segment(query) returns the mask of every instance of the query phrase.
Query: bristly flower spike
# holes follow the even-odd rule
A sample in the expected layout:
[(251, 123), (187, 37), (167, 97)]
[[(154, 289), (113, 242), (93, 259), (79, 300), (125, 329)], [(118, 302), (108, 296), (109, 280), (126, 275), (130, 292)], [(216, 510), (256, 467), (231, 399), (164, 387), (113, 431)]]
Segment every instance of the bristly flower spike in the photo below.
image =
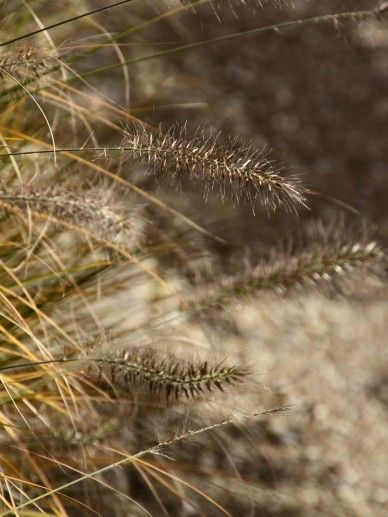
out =
[(88, 369), (88, 374), (96, 376), (101, 380), (104, 376), (114, 386), (118, 385), (127, 387), (136, 384), (146, 385), (152, 393), (165, 395), (168, 400), (173, 395), (176, 401), (183, 396), (187, 398), (195, 398), (205, 394), (205, 392), (212, 393), (217, 389), (221, 391), (228, 385), (233, 385), (242, 381), (249, 373), (247, 369), (239, 366), (222, 364), (210, 365), (207, 361), (200, 363), (189, 363), (173, 358), (159, 358), (154, 351), (141, 352), (131, 350), (115, 356), (91, 359), (91, 364)]
[(365, 275), (380, 273), (385, 259), (384, 253), (375, 241), (371, 239), (365, 228), (360, 228), (358, 232), (353, 232), (337, 221), (331, 231), (324, 228), (322, 224), (316, 222), (307, 228), (305, 236), (308, 240), (307, 244), (302, 248), (298, 247), (282, 253), (273, 252), (273, 258), (251, 265), (247, 259), (236, 274), (221, 277), (214, 286), (207, 286), (206, 291), (191, 303), (195, 312), (204, 310), (208, 307), (215, 306), (222, 308), (235, 299), (253, 295), (258, 292), (269, 291), (282, 294), (294, 288), (304, 287), (339, 288), (342, 282), (352, 279), (353, 275), (361, 272)]
[(254, 209), (256, 200), (273, 210), (282, 206), (289, 210), (296, 210), (298, 206), (305, 206), (305, 191), (298, 178), (281, 174), (281, 169), (270, 156), (266, 149), (255, 150), (253, 144), (241, 145), (234, 139), (229, 139), (226, 145), (222, 140), (220, 133), (206, 134), (202, 128), (197, 128), (192, 138), (188, 137), (187, 125), (171, 127), (167, 132), (149, 130), (144, 127), (126, 131), (123, 143), (124, 160), (129, 156), (145, 163), (156, 173), (160, 173), (173, 179), (184, 181), (188, 179), (194, 183), (202, 183), (206, 194), (218, 187), (224, 200), (227, 190), (236, 204), (243, 199), (250, 201)]
[(143, 225), (137, 207), (128, 207), (115, 198), (114, 192), (104, 185), (93, 187), (87, 190), (68, 187), (47, 185), (42, 186), (27, 185), (19, 188), (0, 188), (0, 206), (17, 208), (23, 213), (28, 211), (41, 213), (61, 221), (69, 222), (75, 227), (79, 227), (93, 235), (97, 235), (107, 241), (122, 245), (129, 250), (138, 243)]
[(25, 45), (21, 45), (14, 50), (4, 50), (0, 51), (0, 80), (10, 77), (14, 77), (23, 82), (23, 81), (38, 78), (47, 71), (49, 67), (54, 65), (60, 61), (57, 52), (51, 49), (35, 49)]

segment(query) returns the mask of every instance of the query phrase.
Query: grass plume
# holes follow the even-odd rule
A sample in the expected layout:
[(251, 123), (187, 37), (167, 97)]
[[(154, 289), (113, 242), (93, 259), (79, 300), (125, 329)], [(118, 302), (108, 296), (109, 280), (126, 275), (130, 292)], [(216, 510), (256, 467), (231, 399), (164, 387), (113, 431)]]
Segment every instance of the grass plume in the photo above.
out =
[(179, 127), (173, 127), (164, 134), (161, 130), (154, 132), (142, 128), (126, 133), (123, 144), (125, 154), (143, 161), (155, 171), (160, 171), (167, 176), (182, 181), (200, 182), (204, 187), (206, 195), (217, 188), (223, 199), (228, 192), (235, 203), (246, 199), (254, 206), (257, 200), (273, 210), (283, 205), (287, 209), (292, 210), (305, 205), (304, 189), (296, 177), (281, 175), (279, 168), (266, 149), (256, 150), (252, 144), (241, 145), (235, 140), (230, 139), (225, 147), (219, 133), (207, 135), (202, 129), (198, 128), (193, 138), (188, 137), (186, 125)]
[(263, 291), (271, 291), (282, 294), (294, 288), (307, 287), (335, 288), (337, 280), (342, 281), (356, 273), (371, 274), (381, 271), (385, 258), (383, 251), (375, 241), (368, 237), (368, 233), (362, 227), (358, 233), (351, 232), (340, 226), (332, 228), (331, 232), (320, 224), (316, 223), (307, 227), (305, 235), (311, 237), (304, 246), (295, 245), (291, 250), (281, 253), (274, 250), (270, 259), (252, 265), (248, 259), (240, 263), (236, 273), (224, 277), (213, 286), (208, 286), (207, 290), (194, 305), (199, 310), (205, 309), (210, 306), (223, 307), (235, 299), (247, 296), (252, 296), (256, 293)]
[(126, 249), (131, 248), (138, 242), (142, 232), (142, 221), (140, 217), (138, 208), (134, 206), (126, 206), (129, 202), (118, 201), (115, 197), (113, 191), (103, 186), (98, 186), (85, 190), (62, 186), (27, 186), (21, 188), (5, 189), (0, 189), (0, 203), (5, 207), (15, 207), (25, 214), (30, 210), (46, 214), (48, 217), (52, 216), (56, 219), (66, 221), (108, 241), (125, 246)]
[(21, 45), (13, 50), (4, 50), (0, 51), (0, 80), (4, 80), (8, 77), (14, 77), (20, 81), (28, 81), (32, 79), (38, 79), (42, 77), (50, 66), (58, 62), (58, 56), (56, 51), (52, 50), (35, 48), (25, 45)]
[(94, 366), (89, 367), (89, 374), (93, 376), (97, 375), (99, 379), (105, 378), (114, 386), (118, 385), (130, 387), (137, 384), (146, 385), (153, 394), (164, 394), (168, 400), (172, 396), (177, 400), (183, 396), (187, 398), (195, 398), (217, 390), (224, 391), (225, 386), (235, 384), (242, 381), (247, 376), (248, 372), (244, 367), (234, 365), (230, 366), (221, 363), (212, 365), (205, 361), (201, 363), (187, 363), (178, 359), (164, 356), (159, 358), (154, 351), (140, 352), (136, 350), (130, 350), (115, 356), (93, 359)]

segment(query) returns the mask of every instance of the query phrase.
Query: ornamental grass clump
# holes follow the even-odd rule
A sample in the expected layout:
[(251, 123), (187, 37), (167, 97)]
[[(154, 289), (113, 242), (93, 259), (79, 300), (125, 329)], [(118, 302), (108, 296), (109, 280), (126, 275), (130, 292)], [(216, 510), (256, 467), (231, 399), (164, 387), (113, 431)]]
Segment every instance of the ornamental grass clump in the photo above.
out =
[[(348, 144), (346, 136), (325, 133), (349, 95), (364, 100), (362, 91), (349, 88), (338, 103), (324, 89), (336, 77), (329, 66), (341, 53), (326, 52), (322, 63), (315, 57), (307, 80), (297, 79), (307, 68), (308, 52), (289, 70), (298, 40), (314, 38), (313, 51), (337, 41), (341, 30), (348, 32), (350, 46), (370, 24), (384, 24), (384, 6), (345, 11), (316, 2), (217, 0), (143, 2), (124, 0), (94, 6), (92, 2), (0, 2), (0, 515), (30, 516), (127, 515), (302, 515), (345, 510), (338, 490), (332, 493), (333, 506), (320, 506), (336, 479), (348, 466), (326, 464), (318, 475), (314, 445), (329, 428), (330, 411), (313, 409), (319, 393), (308, 393), (308, 403), (298, 409), (304, 420), (296, 420), (292, 398), (300, 400), (284, 365), (283, 348), (304, 337), (300, 321), (313, 313), (314, 304), (374, 304), (384, 293), (386, 270), (385, 210), (370, 198), (384, 191), (383, 156), (377, 135), (364, 146), (357, 144), (340, 168), (331, 167), (332, 152), (341, 154)], [(316, 342), (329, 326), (318, 321), (305, 358), (298, 363), (298, 384), (308, 375)], [(331, 388), (342, 372), (333, 355), (331, 369), (324, 382)], [(377, 125), (385, 108), (368, 102), (368, 116)], [(363, 179), (363, 164), (374, 151), (378, 160)], [(315, 300), (299, 318), (297, 299)], [(356, 123), (348, 122), (349, 140), (357, 138)], [(284, 321), (287, 332), (265, 330)], [(307, 441), (309, 446), (297, 466), (293, 463)], [(375, 75), (361, 74), (356, 66), (357, 84)], [(285, 235), (286, 244), (276, 247), (277, 235)], [(311, 430), (320, 417), (319, 439)], [(305, 496), (313, 484), (320, 496)], [(270, 426), (275, 417), (285, 431)], [(279, 491), (271, 473), (284, 484)], [(365, 58), (363, 66), (380, 61)], [(286, 316), (287, 307), (293, 307), (293, 317)], [(338, 423), (335, 444), (340, 443)]]

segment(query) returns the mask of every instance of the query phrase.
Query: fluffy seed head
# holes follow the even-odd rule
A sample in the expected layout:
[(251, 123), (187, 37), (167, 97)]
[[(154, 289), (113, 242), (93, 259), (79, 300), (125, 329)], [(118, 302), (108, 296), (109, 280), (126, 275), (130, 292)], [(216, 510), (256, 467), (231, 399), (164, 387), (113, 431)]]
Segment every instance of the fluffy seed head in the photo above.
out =
[(221, 364), (211, 365), (206, 361), (201, 363), (190, 363), (169, 357), (158, 357), (155, 351), (140, 352), (136, 350), (126, 351), (126, 352), (97, 359), (92, 359), (92, 363), (88, 370), (88, 374), (101, 380), (105, 378), (112, 386), (130, 387), (134, 385), (146, 385), (152, 393), (164, 394), (168, 400), (172, 395), (177, 400), (183, 396), (187, 398), (195, 398), (205, 394), (206, 392), (211, 393), (218, 389), (223, 391), (225, 386), (235, 384), (241, 381), (249, 373), (246, 369), (238, 366)]
[(228, 191), (235, 202), (246, 199), (254, 206), (256, 200), (273, 209), (282, 206), (288, 209), (293, 209), (305, 203), (304, 191), (297, 178), (283, 175), (266, 149), (255, 150), (252, 144), (243, 146), (238, 144), (236, 140), (230, 140), (225, 146), (219, 133), (207, 136), (202, 129), (197, 129), (194, 138), (187, 138), (187, 127), (174, 127), (165, 133), (161, 131), (152, 132), (142, 128), (125, 134), (123, 148), (126, 156), (130, 155), (148, 164), (155, 172), (160, 171), (171, 178), (183, 181), (188, 179), (194, 183), (201, 183), (204, 187), (206, 195), (217, 188), (221, 193), (223, 199)]
[(51, 49), (49, 50), (35, 49), (26, 45), (22, 45), (14, 49), (0, 51), (0, 80), (4, 79), (7, 77), (11, 76), (22, 82), (28, 80), (40, 77), (50, 66), (58, 60), (57, 52)]
[(63, 186), (46, 186), (40, 187), (26, 186), (22, 188), (8, 189), (0, 188), (0, 202), (5, 208), (12, 207), (19, 209), (24, 213), (28, 211), (41, 213), (60, 221), (68, 222), (86, 232), (110, 242), (120, 245), (128, 249), (133, 248), (140, 238), (143, 224), (137, 207), (128, 207), (114, 198), (114, 193), (106, 187), (100, 186), (85, 190), (70, 188)]
[(222, 307), (234, 299), (252, 295), (261, 291), (271, 291), (281, 294), (293, 288), (303, 287), (340, 287), (339, 280), (343, 281), (355, 274), (362, 272), (364, 276), (372, 275), (381, 271), (385, 256), (378, 244), (371, 238), (365, 228), (359, 228), (359, 232), (352, 232), (339, 224), (326, 231), (320, 223), (314, 223), (307, 228), (304, 236), (307, 240), (307, 244), (303, 247), (296, 246), (292, 249), (282, 253), (274, 252), (271, 259), (253, 265), (247, 260), (241, 264), (235, 275), (228, 275), (217, 282), (217, 286), (209, 286), (199, 301), (194, 302), (194, 306), (199, 310), (212, 306)]

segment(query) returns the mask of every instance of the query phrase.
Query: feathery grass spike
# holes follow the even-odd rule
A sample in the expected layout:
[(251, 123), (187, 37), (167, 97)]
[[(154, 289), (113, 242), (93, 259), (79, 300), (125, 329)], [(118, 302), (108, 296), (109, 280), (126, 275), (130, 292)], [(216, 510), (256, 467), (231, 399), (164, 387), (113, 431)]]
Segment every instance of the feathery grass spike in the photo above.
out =
[[(221, 278), (214, 287), (210, 286), (201, 297), (200, 302), (194, 302), (199, 311), (206, 307), (216, 305), (221, 307), (228, 304), (233, 299), (251, 295), (259, 291), (273, 291), (279, 293), (283, 293), (292, 288), (303, 286), (335, 286), (336, 281), (357, 272), (362, 272), (366, 274), (380, 271), (384, 258), (384, 253), (375, 241), (369, 238), (367, 232), (361, 230), (358, 235), (347, 231), (339, 226), (330, 233), (326, 232), (322, 226), (316, 224), (307, 229), (306, 236), (311, 233), (309, 243), (302, 249), (295, 249), (284, 254), (275, 253), (272, 260), (262, 261), (253, 266), (246, 260), (237, 274)], [(317, 229), (319, 233), (315, 237), (315, 243), (313, 234)]]
[[(203, 395), (206, 391), (211, 393), (218, 389), (223, 391), (226, 385), (233, 385), (241, 381), (249, 373), (245, 368), (233, 365), (229, 366), (222, 363), (215, 365), (211, 365), (206, 361), (198, 364), (182, 362), (175, 358), (160, 358), (150, 352), (128, 351), (120, 355), (91, 360), (97, 365), (99, 379), (104, 374), (111, 381), (112, 385), (119, 384), (134, 384), (139, 383), (147, 385), (152, 393), (164, 393), (167, 399), (174, 395), (176, 400), (182, 396), (193, 398)], [(93, 372), (93, 365), (89, 367), (89, 372)]]
[(4, 51), (0, 51), (0, 81), (8, 77), (14, 77), (18, 80), (23, 81), (39, 78), (40, 79), (51, 64), (57, 62), (59, 58), (56, 51), (47, 49), (44, 50), (30, 47), (25, 45), (22, 45), (15, 49)]
[(223, 198), (228, 190), (235, 202), (246, 199), (254, 206), (254, 202), (258, 199), (265, 205), (273, 209), (282, 206), (294, 210), (299, 206), (305, 204), (304, 190), (296, 177), (282, 175), (274, 160), (269, 155), (267, 149), (255, 150), (251, 144), (242, 146), (235, 140), (230, 139), (226, 147), (221, 140), (221, 134), (206, 135), (202, 129), (198, 128), (193, 138), (187, 137), (187, 127), (173, 127), (164, 134), (161, 130), (154, 132), (142, 128), (126, 133), (123, 145), (126, 155), (130, 154), (144, 161), (155, 170), (161, 170), (166, 175), (181, 180), (188, 176), (193, 182), (199, 181), (204, 184), (206, 194), (218, 187)]
[(67, 221), (93, 234), (100, 236), (106, 240), (122, 244), (126, 247), (132, 247), (138, 240), (141, 229), (141, 221), (135, 208), (129, 209), (122, 204), (118, 203), (109, 189), (103, 187), (96, 187), (86, 190), (67, 188), (63, 186), (44, 186), (40, 187), (27, 186), (17, 189), (8, 189), (0, 188), (0, 205), (15, 207), (23, 212), (29, 210), (47, 214), (48, 218), (52, 216), (59, 220)]

